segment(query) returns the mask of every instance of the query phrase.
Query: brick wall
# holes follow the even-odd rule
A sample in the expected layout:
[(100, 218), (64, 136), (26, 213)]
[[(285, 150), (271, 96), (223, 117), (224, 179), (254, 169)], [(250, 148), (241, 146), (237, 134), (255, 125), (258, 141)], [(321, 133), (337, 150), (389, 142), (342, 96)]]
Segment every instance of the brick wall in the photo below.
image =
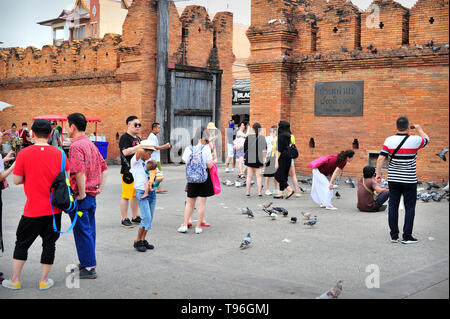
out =
[[(10, 127), (11, 123), (32, 122), (33, 117), (46, 114), (67, 115), (73, 112), (81, 112), (88, 116), (100, 117), (102, 121), (98, 126), (98, 133), (105, 136), (110, 145), (108, 151), (108, 159), (118, 158), (118, 149), (116, 137), (126, 131), (125, 119), (130, 115), (137, 115), (143, 122), (142, 137), (146, 138), (150, 132), (151, 124), (155, 119), (156, 71), (157, 0), (135, 0), (129, 10), (122, 28), (122, 35), (107, 34), (101, 39), (87, 39), (80, 41), (66, 41), (60, 47), (52, 46), (44, 46), (41, 50), (31, 47), (0, 50), (0, 100), (15, 106), (0, 112), (0, 129), (4, 130)], [(222, 90), (222, 123), (231, 116), (231, 89), (234, 82), (232, 75), (232, 64), (235, 58), (232, 51), (233, 15), (225, 12), (217, 13), (212, 22), (203, 7), (195, 6), (187, 7), (180, 17), (172, 1), (170, 7), (170, 25), (169, 62), (182, 63), (182, 27), (190, 29), (186, 54), (187, 65), (219, 68), (223, 70)], [(92, 124), (88, 124), (87, 133), (92, 133), (96, 127)], [(216, 48), (213, 48), (214, 35), (216, 35)]]
[[(351, 148), (355, 138), (359, 143), (354, 160), (344, 171), (351, 176), (360, 176), (363, 167), (367, 165), (369, 152), (379, 152), (386, 137), (395, 133), (395, 122), (398, 116), (407, 115), (412, 123), (421, 124), (430, 137), (431, 143), (418, 156), (418, 172), (420, 180), (448, 180), (449, 166), (434, 154), (449, 145), (449, 94), (448, 49), (444, 46), (448, 41), (448, 22), (448, 1), (434, 1), (420, 0), (410, 10), (391, 0), (374, 0), (378, 14), (375, 28), (372, 20), (368, 19), (373, 12), (369, 9), (362, 11), (348, 2), (339, 0), (315, 1), (252, 0), (252, 24), (247, 33), (251, 46), (251, 54), (248, 63), (250, 73), (252, 98), (250, 110), (251, 122), (259, 122), (267, 129), (281, 120), (289, 120), (300, 151), (300, 157), (295, 161), (298, 173), (311, 174), (306, 163), (320, 156)], [(364, 81), (364, 101), (363, 116), (351, 117), (314, 116), (314, 83), (331, 81)], [(277, 13), (282, 14), (287, 24), (268, 24), (267, 18)], [(433, 39), (437, 52), (423, 45)], [(309, 148), (310, 138), (314, 138), (315, 148)], [(281, 54), (287, 50), (290, 55), (282, 59)], [(341, 46), (347, 47), (348, 52), (343, 52)], [(428, 22), (431, 16), (435, 19), (433, 23)], [(414, 42), (424, 47), (417, 47)], [(372, 50), (367, 48), (372, 44)]]

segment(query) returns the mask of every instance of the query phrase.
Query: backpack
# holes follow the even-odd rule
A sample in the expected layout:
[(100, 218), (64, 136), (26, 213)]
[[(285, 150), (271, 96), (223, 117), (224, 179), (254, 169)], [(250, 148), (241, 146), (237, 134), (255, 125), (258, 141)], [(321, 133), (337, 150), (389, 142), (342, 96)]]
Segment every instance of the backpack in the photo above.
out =
[(50, 187), (50, 201), (52, 209), (53, 219), (53, 227), (55, 232), (62, 233), (66, 233), (72, 230), (77, 220), (78, 212), (75, 216), (71, 226), (66, 232), (62, 232), (57, 230), (53, 209), (54, 206), (68, 213), (72, 213), (77, 212), (77, 202), (74, 197), (74, 193), (70, 186), (70, 182), (65, 170), (65, 154), (63, 150), (59, 150), (62, 152), (62, 159), (61, 170), (55, 179)]
[(330, 157), (331, 156), (323, 156), (314, 160), (308, 164), (308, 167), (314, 169), (319, 167), (327, 163)]
[(203, 183), (207, 180), (208, 176), (206, 164), (204, 163), (202, 155), (202, 151), (204, 147), (204, 144), (198, 149), (194, 152), (194, 148), (191, 144), (190, 148), (191, 150), (191, 154), (188, 161), (186, 165), (186, 178), (188, 183)]

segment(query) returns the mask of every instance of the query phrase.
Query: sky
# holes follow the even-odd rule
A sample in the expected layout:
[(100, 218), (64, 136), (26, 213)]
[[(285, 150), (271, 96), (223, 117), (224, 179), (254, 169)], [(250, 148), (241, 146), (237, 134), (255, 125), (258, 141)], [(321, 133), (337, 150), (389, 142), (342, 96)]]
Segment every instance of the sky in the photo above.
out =
[[(0, 43), (0, 47), (12, 47), (16, 46), (21, 47), (33, 46), (40, 49), (43, 45), (52, 44), (52, 35), (50, 27), (40, 26), (35, 22), (51, 19), (57, 17), (63, 9), (72, 9), (76, 0), (16, 0), (12, 1), (0, 0)], [(243, 24), (250, 25), (250, 7), (251, 0), (192, 0), (188, 1), (180, 0), (176, 0), (176, 6), (181, 7), (194, 4), (205, 6), (211, 15), (219, 11), (229, 11), (233, 12), (234, 22)], [(371, 4), (372, 0), (351, 0), (355, 5), (364, 10)], [(416, 0), (396, 0), (409, 9), (416, 1)]]

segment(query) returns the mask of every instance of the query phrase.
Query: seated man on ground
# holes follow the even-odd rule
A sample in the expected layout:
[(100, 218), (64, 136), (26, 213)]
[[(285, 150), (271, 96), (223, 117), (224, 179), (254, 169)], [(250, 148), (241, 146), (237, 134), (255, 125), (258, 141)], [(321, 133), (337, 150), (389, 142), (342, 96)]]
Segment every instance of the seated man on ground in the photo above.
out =
[[(373, 212), (384, 211), (387, 206), (383, 205), (389, 198), (389, 190), (380, 187), (375, 179), (375, 168), (370, 166), (366, 166), (363, 170), (363, 177), (358, 182), (357, 196), (358, 198), (357, 208), (361, 211), (366, 212)], [(376, 196), (375, 192), (378, 194)]]

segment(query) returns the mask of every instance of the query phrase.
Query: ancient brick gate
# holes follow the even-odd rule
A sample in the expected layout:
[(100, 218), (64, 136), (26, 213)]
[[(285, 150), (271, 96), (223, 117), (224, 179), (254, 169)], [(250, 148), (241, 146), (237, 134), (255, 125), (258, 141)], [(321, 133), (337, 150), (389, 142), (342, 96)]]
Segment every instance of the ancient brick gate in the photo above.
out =
[(181, 65), (177, 65), (169, 70), (169, 85), (167, 113), (168, 113), (166, 127), (170, 127), (170, 131), (166, 132), (166, 140), (170, 140), (171, 145), (175, 146), (169, 161), (178, 161), (178, 157), (173, 154), (181, 155), (180, 151), (189, 144), (191, 139), (194, 135), (197, 128), (201, 126), (206, 126), (210, 122), (215, 123), (216, 127), (220, 127), (221, 101), (221, 83), (222, 71)]

